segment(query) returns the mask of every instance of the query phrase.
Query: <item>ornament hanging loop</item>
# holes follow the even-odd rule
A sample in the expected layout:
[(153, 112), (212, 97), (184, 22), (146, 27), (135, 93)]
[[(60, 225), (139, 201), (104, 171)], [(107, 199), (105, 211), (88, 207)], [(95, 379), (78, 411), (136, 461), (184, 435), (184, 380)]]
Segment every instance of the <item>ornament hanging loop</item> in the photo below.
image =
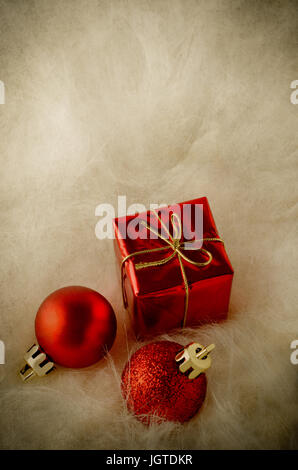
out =
[(25, 382), (32, 379), (36, 375), (40, 377), (47, 375), (55, 369), (54, 363), (50, 361), (44, 352), (43, 352), (38, 344), (33, 344), (29, 350), (25, 353), (24, 358), (26, 363), (19, 373), (23, 381)]
[(198, 343), (191, 343), (176, 355), (175, 360), (179, 364), (179, 368), (180, 372), (184, 373), (190, 371), (188, 377), (190, 380), (194, 379), (207, 370), (211, 365), (211, 358), (209, 354), (215, 347), (214, 343), (206, 347), (203, 346)]

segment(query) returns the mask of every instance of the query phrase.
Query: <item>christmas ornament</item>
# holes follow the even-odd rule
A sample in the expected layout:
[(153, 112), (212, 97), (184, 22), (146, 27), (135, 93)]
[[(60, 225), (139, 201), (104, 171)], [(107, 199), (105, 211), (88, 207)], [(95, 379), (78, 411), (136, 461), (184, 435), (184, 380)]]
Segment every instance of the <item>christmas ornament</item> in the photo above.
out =
[(115, 218), (113, 224), (115, 234), (114, 247), (120, 270), (123, 303), (130, 313), (133, 327), (138, 338), (144, 338), (186, 326), (192, 326), (223, 321), (227, 316), (231, 289), (234, 272), (227, 255), (223, 239), (219, 236), (207, 197), (205, 197), (132, 215)]
[(141, 421), (148, 424), (153, 420), (159, 422), (164, 419), (183, 423), (193, 417), (201, 407), (205, 398), (207, 382), (205, 372), (211, 366), (211, 359), (209, 354), (214, 348), (213, 343), (206, 348), (198, 343), (191, 343), (185, 347), (175, 342), (165, 341), (160, 341), (145, 345), (134, 353), (123, 370), (121, 389), (129, 410)]
[(20, 372), (22, 379), (27, 380), (35, 375), (44, 376), (51, 372), (56, 364), (67, 367), (76, 368), (86, 367), (98, 362), (112, 346), (116, 335), (116, 318), (110, 303), (99, 293), (89, 288), (78, 286), (69, 286), (57, 290), (49, 295), (40, 306), (35, 319), (35, 330), (38, 343), (33, 345), (26, 353), (24, 357), (26, 364)]

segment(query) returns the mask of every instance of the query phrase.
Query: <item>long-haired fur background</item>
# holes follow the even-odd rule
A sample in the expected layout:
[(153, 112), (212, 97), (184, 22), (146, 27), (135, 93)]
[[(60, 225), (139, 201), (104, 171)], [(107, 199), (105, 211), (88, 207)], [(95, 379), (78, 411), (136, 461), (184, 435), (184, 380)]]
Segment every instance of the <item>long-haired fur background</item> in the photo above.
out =
[[(0, 366), (0, 447), (6, 449), (119, 449), (130, 448), (159, 449), (298, 448), (298, 366), (290, 362), (290, 343), (298, 338), (297, 291), (297, 213), (298, 105), (291, 104), (291, 82), (297, 79), (298, 1), (92, 0), (0, 0), (0, 78), (5, 86), (5, 104), (0, 106), (1, 236), (1, 283), (0, 338), (6, 345), (6, 364)], [(112, 240), (95, 238), (95, 207), (102, 202), (117, 205), (117, 195), (127, 195), (127, 203), (173, 203), (206, 195), (235, 271), (229, 318), (225, 323), (171, 333), (162, 337), (186, 344), (191, 340), (217, 344), (208, 378), (207, 398), (201, 412), (185, 425), (167, 423), (147, 428), (128, 413), (119, 388), (122, 369), (131, 353), (142, 345), (136, 342), (122, 304), (118, 270), (115, 263)], [(18, 376), (25, 350), (34, 342), (34, 318), (41, 301), (53, 290), (71, 284), (90, 286), (109, 298), (119, 319), (117, 339), (108, 357), (87, 370), (58, 369), (52, 376), (23, 384)]]

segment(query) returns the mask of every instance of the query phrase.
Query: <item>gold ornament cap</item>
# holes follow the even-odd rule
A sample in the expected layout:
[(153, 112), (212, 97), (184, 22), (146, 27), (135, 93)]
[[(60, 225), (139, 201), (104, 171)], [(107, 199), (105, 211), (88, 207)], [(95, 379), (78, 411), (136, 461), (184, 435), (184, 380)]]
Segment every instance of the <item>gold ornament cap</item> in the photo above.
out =
[(35, 376), (43, 377), (43, 376), (47, 375), (55, 369), (55, 365), (50, 360), (44, 352), (43, 352), (38, 344), (33, 344), (29, 350), (25, 353), (24, 358), (26, 363), (23, 368), (19, 371), (20, 376), (24, 382), (30, 380)]
[(193, 342), (195, 343), (191, 343), (182, 350), (175, 356), (175, 360), (179, 365), (179, 370), (183, 373), (190, 371), (188, 377), (190, 380), (194, 379), (207, 370), (211, 365), (211, 358), (209, 354), (215, 347), (214, 343), (209, 345), (210, 346), (205, 347), (198, 343)]

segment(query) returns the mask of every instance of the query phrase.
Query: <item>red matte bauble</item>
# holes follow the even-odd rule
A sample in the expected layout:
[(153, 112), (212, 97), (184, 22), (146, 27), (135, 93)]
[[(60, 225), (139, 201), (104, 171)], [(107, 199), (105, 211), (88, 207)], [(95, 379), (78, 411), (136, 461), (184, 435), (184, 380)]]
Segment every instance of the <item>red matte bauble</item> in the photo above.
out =
[(175, 357), (179, 351), (184, 348), (180, 344), (168, 341), (160, 341), (146, 345), (134, 353), (124, 368), (122, 376), (122, 393), (126, 401), (129, 411), (135, 414), (137, 418), (147, 424), (153, 420), (159, 422), (163, 420), (173, 421), (182, 423), (187, 421), (195, 415), (202, 405), (205, 398), (207, 385), (206, 376), (203, 372), (197, 378), (190, 380), (187, 375), (180, 372)]
[(35, 326), (36, 335), (39, 345), (54, 363), (67, 367), (78, 368), (90, 366), (100, 360), (107, 351), (112, 347), (116, 333), (116, 318), (110, 303), (99, 293), (89, 288), (78, 286), (71, 286), (62, 288), (50, 294), (42, 303), (36, 315)]

